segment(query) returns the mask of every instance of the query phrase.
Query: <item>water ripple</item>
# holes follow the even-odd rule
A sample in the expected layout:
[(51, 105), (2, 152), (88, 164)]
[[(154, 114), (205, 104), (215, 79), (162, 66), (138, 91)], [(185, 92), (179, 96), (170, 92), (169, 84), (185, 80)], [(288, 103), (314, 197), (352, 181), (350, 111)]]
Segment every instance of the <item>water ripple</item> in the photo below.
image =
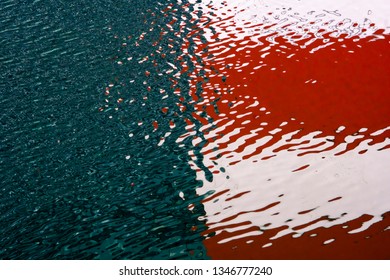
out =
[[(1, 21), (0, 75), (1, 109), (0, 169), (2, 198), (0, 202), (0, 259), (207, 259), (200, 232), (204, 230), (202, 197), (194, 191), (202, 185), (188, 164), (189, 141), (175, 142), (186, 132), (185, 128), (192, 119), (190, 97), (184, 93), (189, 83), (180, 61), (182, 39), (189, 31), (192, 5), (170, 1), (162, 3), (154, 1), (104, 1), (96, 0), (71, 3), (60, 1), (2, 1), (0, 5)], [(187, 59), (187, 66), (192, 67), (191, 59)], [(179, 18), (189, 18), (184, 23)]]

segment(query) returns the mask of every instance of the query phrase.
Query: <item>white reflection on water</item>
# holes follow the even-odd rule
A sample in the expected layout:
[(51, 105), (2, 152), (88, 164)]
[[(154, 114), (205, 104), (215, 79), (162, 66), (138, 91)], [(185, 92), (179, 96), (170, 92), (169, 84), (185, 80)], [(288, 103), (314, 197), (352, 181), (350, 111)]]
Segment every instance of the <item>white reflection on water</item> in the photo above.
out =
[[(375, 217), (355, 231), (364, 230), (372, 224), (381, 220), (381, 215), (390, 209), (388, 198), (390, 194), (390, 174), (387, 167), (390, 162), (390, 153), (376, 150), (390, 143), (389, 138), (385, 143), (369, 146), (366, 142), (362, 142), (356, 150), (336, 157), (334, 153), (342, 150), (342, 148), (317, 154), (309, 154), (301, 157), (297, 156), (299, 149), (295, 152), (283, 151), (279, 152), (278, 156), (265, 160), (261, 160), (263, 156), (271, 153), (278, 144), (267, 148), (263, 153), (248, 160), (242, 160), (234, 165), (225, 164), (224, 160), (219, 160), (218, 164), (226, 169), (225, 173), (214, 174), (214, 181), (207, 184), (202, 191), (216, 190), (217, 193), (228, 187), (229, 191), (222, 194), (216, 200), (205, 203), (208, 223), (219, 227), (242, 222), (250, 221), (252, 225), (247, 226), (257, 225), (261, 228), (268, 223), (272, 224), (266, 228), (277, 228), (286, 224), (286, 220), (293, 219), (288, 223), (289, 228), (279, 232), (274, 238), (293, 232), (302, 233), (321, 226), (330, 227), (336, 224), (341, 224), (359, 217), (364, 214), (370, 214)], [(327, 216), (334, 221), (323, 220), (302, 229), (293, 229), (324, 216)], [(280, 203), (259, 213), (254, 211), (279, 201)], [(228, 199), (240, 193), (247, 193), (236, 199)], [(292, 172), (300, 167), (310, 165), (301, 171)], [(234, 220), (220, 221), (239, 214)], [(357, 153), (361, 149), (369, 149), (366, 153), (362, 154)], [(300, 215), (297, 213), (312, 209), (309, 213)], [(235, 228), (230, 230), (236, 231), (243, 228)], [(262, 234), (258, 230), (255, 235)], [(243, 236), (234, 236), (235, 239)]]

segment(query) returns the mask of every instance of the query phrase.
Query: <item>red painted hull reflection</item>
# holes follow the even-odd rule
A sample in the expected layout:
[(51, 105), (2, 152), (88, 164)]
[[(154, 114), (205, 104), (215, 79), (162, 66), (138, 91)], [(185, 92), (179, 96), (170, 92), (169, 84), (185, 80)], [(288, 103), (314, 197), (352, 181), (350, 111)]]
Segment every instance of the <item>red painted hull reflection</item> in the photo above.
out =
[[(283, 133), (300, 131), (294, 138), (313, 132), (319, 131), (321, 136), (333, 136), (331, 149), (343, 142), (348, 135), (359, 134), (363, 137), (347, 146), (346, 150), (353, 149), (363, 140), (370, 139), (370, 145), (382, 142), (390, 136), (390, 130), (386, 130), (378, 136), (372, 138), (371, 133), (390, 126), (390, 74), (389, 35), (382, 34), (383, 30), (378, 30), (377, 34), (364, 38), (341, 38), (322, 35), (332, 46), (310, 53), (310, 49), (294, 46), (281, 37), (276, 38), (269, 52), (262, 51), (270, 45), (266, 37), (260, 46), (254, 46), (244, 51), (218, 44), (217, 49), (224, 48), (224, 60), (220, 62), (204, 57), (202, 68), (211, 70), (203, 94), (203, 99), (218, 100), (215, 106), (199, 105), (199, 111), (206, 110), (207, 116), (215, 120), (221, 119), (221, 114), (229, 116), (222, 118), (218, 125), (222, 126), (233, 119), (241, 122), (227, 127), (215, 137), (222, 137), (239, 126), (240, 132), (231, 137), (229, 142), (233, 142), (261, 127), (266, 127), (252, 141), (283, 125)], [(270, 146), (281, 139), (276, 136), (266, 146)], [(226, 68), (230, 65), (240, 65), (246, 63), (245, 67)], [(234, 152), (240, 152), (246, 147), (242, 146)], [(255, 153), (260, 153), (264, 147), (259, 147)], [(227, 144), (218, 146), (222, 151)], [(244, 125), (240, 125), (246, 120), (251, 121)], [(199, 45), (205, 49), (211, 46)], [(338, 131), (339, 126), (346, 128)], [(291, 148), (292, 144), (283, 148)], [(252, 156), (247, 154), (244, 159)], [(205, 55), (210, 56), (210, 50)], [(194, 100), (199, 98), (194, 95)]]
[[(304, 24), (283, 24), (266, 21), (254, 24), (247, 23), (245, 28), (236, 26), (232, 15), (211, 20), (206, 17), (200, 20), (202, 28), (211, 30), (207, 43), (194, 33), (191, 39), (196, 42), (194, 85), (198, 82), (203, 82), (203, 93), (192, 93), (199, 113), (194, 116), (206, 126), (203, 132), (206, 139), (202, 152), (209, 161), (208, 169), (215, 175), (227, 172), (226, 180), (213, 186), (217, 193), (203, 201), (207, 209), (211, 209), (207, 216), (209, 229), (204, 234), (209, 256), (215, 259), (390, 259), (390, 254), (384, 249), (390, 246), (389, 213), (390, 205), (381, 208), (375, 217), (359, 206), (365, 194), (357, 194), (364, 186), (357, 187), (353, 180), (349, 183), (331, 180), (322, 189), (332, 185), (333, 190), (316, 195), (318, 202), (312, 202), (302, 199), (310, 208), (291, 202), (298, 191), (291, 190), (291, 186), (306, 184), (309, 189), (317, 182), (316, 172), (321, 172), (321, 164), (315, 165), (322, 159), (332, 157), (336, 163), (343, 162), (343, 154), (388, 153), (390, 133), (390, 61), (389, 48), (390, 36), (373, 24), (369, 26), (372, 30), (369, 35), (363, 27), (357, 32), (347, 32), (341, 29), (343, 22), (333, 24), (333, 29), (328, 27), (326, 22), (308, 22)], [(288, 179), (272, 186), (279, 189), (272, 198), (259, 178), (266, 170), (266, 162), (290, 155), (299, 165), (288, 167), (277, 176), (282, 177), (286, 174), (298, 183), (290, 183)], [(232, 179), (240, 172), (247, 173), (248, 162), (257, 163), (252, 180), (244, 187)], [(283, 222), (274, 221), (282, 211), (290, 218)], [(301, 180), (299, 175), (294, 177), (290, 173), (304, 174), (315, 179)], [(235, 165), (245, 166), (238, 169), (230, 175), (226, 170)], [(257, 188), (264, 188), (264, 195), (254, 198)], [(335, 183), (340, 185), (340, 189), (347, 187), (355, 191), (345, 192), (334, 187)], [(375, 191), (382, 194), (388, 194), (388, 187), (382, 187)], [(246, 28), (250, 29), (250, 35), (242, 35)], [(364, 203), (383, 203), (378, 201), (365, 201)], [(359, 27), (352, 22), (349, 28)], [(385, 181), (375, 181), (376, 186), (381, 184)], [(351, 215), (354, 209), (362, 210)], [(322, 177), (327, 179), (327, 170)], [(283, 207), (292, 204), (295, 208)]]
[(227, 236), (220, 236), (208, 239), (204, 242), (209, 255), (213, 259), (299, 259), (303, 260), (308, 259), (329, 259), (333, 260), (350, 259), (382, 259), (386, 260), (390, 259), (390, 254), (388, 250), (390, 235), (389, 230), (385, 230), (390, 224), (390, 215), (387, 213), (383, 215), (384, 220), (371, 226), (368, 230), (351, 235), (347, 232), (357, 228), (370, 219), (369, 215), (364, 215), (359, 218), (344, 224), (338, 225), (328, 228), (321, 227), (306, 233), (298, 238), (294, 238), (292, 234), (286, 235), (273, 241), (272, 246), (267, 247), (268, 240), (280, 229), (274, 229), (267, 232), (260, 238), (255, 239), (252, 243), (253, 238), (244, 238), (218, 245), (218, 241)]

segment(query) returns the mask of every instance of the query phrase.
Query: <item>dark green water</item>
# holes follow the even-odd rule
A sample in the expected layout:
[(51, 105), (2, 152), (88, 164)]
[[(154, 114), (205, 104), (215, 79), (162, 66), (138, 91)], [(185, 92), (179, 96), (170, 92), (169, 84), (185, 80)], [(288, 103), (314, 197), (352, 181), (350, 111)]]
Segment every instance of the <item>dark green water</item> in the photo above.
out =
[[(0, 161), (0, 259), (207, 259), (201, 233), (205, 229), (201, 199), (195, 191), (203, 185), (189, 165), (188, 150), (198, 153), (201, 146), (193, 147), (189, 136), (183, 143), (176, 143), (177, 138), (187, 132), (185, 118), (191, 119), (199, 137), (198, 124), (191, 116), (191, 104), (188, 96), (189, 80), (184, 72), (179, 80), (169, 71), (173, 65), (180, 69), (182, 63), (178, 59), (187, 27), (177, 36), (173, 32), (161, 33), (174, 18), (188, 18), (172, 24), (172, 28), (178, 30), (180, 22), (194, 27), (196, 21), (191, 23), (191, 5), (185, 9), (175, 1), (91, 0), (66, 1), (20, 0), (5, 0), (0, 3)], [(182, 112), (176, 104), (180, 97), (173, 94), (172, 78), (181, 90), (182, 103), (186, 105), (188, 111)], [(190, 203), (195, 206), (191, 212), (187, 207)], [(158, 122), (158, 130), (154, 129), (153, 122)], [(165, 114), (161, 109), (165, 107), (170, 108)], [(157, 56), (156, 49), (165, 56)], [(168, 133), (164, 143), (159, 142)], [(187, 64), (193, 67), (189, 58)], [(110, 93), (105, 95), (108, 86)]]

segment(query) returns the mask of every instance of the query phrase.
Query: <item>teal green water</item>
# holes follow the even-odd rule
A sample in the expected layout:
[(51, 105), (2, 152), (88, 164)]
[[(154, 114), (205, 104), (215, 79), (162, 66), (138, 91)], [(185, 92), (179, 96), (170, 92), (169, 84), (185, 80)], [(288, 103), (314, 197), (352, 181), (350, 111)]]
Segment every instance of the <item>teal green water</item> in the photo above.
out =
[[(202, 136), (197, 129), (199, 125), (191, 116), (191, 101), (185, 93), (189, 87), (189, 79), (184, 72), (180, 79), (174, 78), (171, 65), (180, 68), (181, 47), (187, 28), (178, 35), (173, 32), (161, 33), (174, 18), (188, 18), (172, 24), (173, 29), (179, 30), (180, 22), (190, 25), (191, 5), (185, 9), (174, 1), (93, 0), (63, 1), (26, 1), (10, 0), (0, 2), (0, 133), (0, 259), (205, 259), (207, 255), (202, 243), (201, 233), (206, 227), (202, 219), (204, 211), (195, 190), (203, 185), (189, 165), (189, 149), (198, 155), (200, 166), (201, 158), (198, 153), (201, 146), (193, 147), (191, 136), (179, 144), (176, 140), (185, 133), (185, 118), (192, 119), (198, 136)], [(173, 93), (171, 78), (175, 79), (182, 91), (183, 102), (188, 110), (183, 113), (176, 104), (179, 97)], [(166, 55), (150, 58), (158, 50)], [(167, 95), (163, 100), (161, 92), (165, 90)], [(170, 108), (167, 113), (161, 112), (164, 107)], [(196, 206), (189, 212), (189, 204)], [(152, 124), (158, 122), (157, 131)], [(192, 67), (189, 57), (186, 62)], [(106, 95), (107, 86), (111, 92)], [(147, 55), (150, 59), (142, 61)]]

